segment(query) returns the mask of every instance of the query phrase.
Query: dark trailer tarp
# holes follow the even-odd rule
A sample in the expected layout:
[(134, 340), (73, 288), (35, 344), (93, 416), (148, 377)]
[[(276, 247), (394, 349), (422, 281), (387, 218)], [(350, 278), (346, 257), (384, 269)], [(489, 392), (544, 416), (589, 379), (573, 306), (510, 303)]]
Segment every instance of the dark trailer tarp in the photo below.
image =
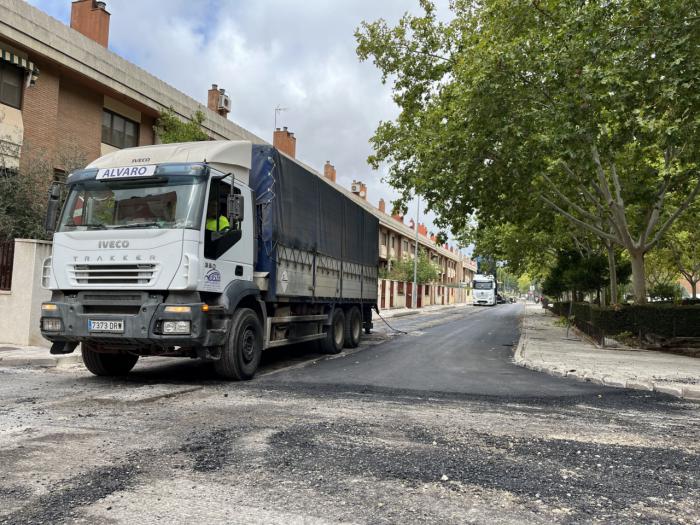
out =
[(256, 271), (271, 272), (269, 281), (274, 287), (276, 253), (280, 246), (332, 257), (340, 261), (376, 268), (378, 264), (378, 219), (355, 202), (313, 173), (281, 154), (273, 146), (253, 145), (252, 164), (250, 176), (250, 186), (255, 191), (259, 238)]

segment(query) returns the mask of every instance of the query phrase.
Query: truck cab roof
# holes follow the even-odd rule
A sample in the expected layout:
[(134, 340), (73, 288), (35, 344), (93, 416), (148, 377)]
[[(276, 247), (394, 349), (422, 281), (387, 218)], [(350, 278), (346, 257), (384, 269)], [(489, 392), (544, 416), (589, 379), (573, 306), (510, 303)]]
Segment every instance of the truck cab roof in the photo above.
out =
[(177, 143), (138, 147), (119, 150), (100, 157), (88, 165), (86, 169), (114, 168), (141, 165), (153, 165), (169, 163), (204, 163), (224, 173), (233, 173), (235, 179), (249, 186), (249, 171), (251, 166), (252, 146), (250, 141), (203, 141), (201, 142)]

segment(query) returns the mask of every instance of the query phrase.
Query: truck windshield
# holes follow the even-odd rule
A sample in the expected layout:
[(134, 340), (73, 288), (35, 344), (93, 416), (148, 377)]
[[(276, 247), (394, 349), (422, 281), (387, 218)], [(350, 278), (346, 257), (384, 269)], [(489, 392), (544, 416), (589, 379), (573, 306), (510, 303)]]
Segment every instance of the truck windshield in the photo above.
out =
[(474, 281), (473, 286), (474, 289), (478, 289), (483, 290), (492, 289), (493, 287), (493, 282), (491, 281)]
[(76, 183), (71, 186), (57, 231), (77, 231), (95, 229), (184, 228), (199, 229), (206, 186), (204, 178), (184, 175), (176, 175), (135, 181), (106, 181), (92, 180)]

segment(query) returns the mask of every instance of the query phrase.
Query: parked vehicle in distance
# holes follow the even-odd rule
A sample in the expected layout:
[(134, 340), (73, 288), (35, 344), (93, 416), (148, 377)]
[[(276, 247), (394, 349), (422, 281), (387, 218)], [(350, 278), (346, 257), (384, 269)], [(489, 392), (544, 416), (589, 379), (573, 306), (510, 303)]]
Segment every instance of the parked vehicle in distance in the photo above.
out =
[(475, 306), (480, 305), (486, 305), (491, 306), (496, 305), (497, 287), (495, 278), (491, 275), (476, 274), (472, 282), (473, 296), (473, 303)]
[(42, 304), (41, 332), (52, 343), (51, 354), (71, 353), (81, 342), (84, 363), (93, 374), (106, 376), (127, 374), (141, 356), (184, 356), (213, 361), (218, 374), (227, 379), (251, 379), (257, 370), (264, 349), (317, 340), (325, 353), (338, 353), (345, 347), (358, 347), (363, 329), (368, 333), (372, 327), (371, 309), (377, 304), (378, 219), (324, 179), (268, 145), (254, 145), (246, 141), (210, 141), (123, 149), (104, 156), (68, 176), (66, 204), (58, 217), (61, 189), (51, 188), (46, 230), (55, 231), (52, 256), (43, 263), (43, 284), (52, 291), (51, 301)]

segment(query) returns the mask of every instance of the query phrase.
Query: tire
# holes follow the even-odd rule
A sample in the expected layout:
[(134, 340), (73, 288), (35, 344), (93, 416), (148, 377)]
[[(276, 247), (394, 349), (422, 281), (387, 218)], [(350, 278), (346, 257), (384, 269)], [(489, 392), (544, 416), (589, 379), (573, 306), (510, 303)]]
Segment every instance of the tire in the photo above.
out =
[(96, 345), (84, 343), (82, 345), (82, 359), (87, 369), (93, 374), (97, 376), (122, 376), (128, 374), (135, 365), (138, 360), (139, 356), (131, 354), (124, 354), (104, 353), (95, 351)]
[(359, 346), (362, 335), (362, 316), (358, 307), (352, 306), (346, 313), (346, 317), (344, 327), (345, 348), (355, 348)]
[(242, 308), (235, 311), (232, 319), (228, 337), (220, 359), (214, 363), (216, 372), (220, 377), (231, 380), (248, 380), (253, 378), (259, 366), (262, 354), (263, 344), (263, 336), (261, 323), (257, 315), (252, 309)]
[(329, 354), (337, 354), (341, 352), (344, 346), (345, 338), (345, 314), (341, 308), (335, 308), (332, 315), (331, 324), (328, 328), (325, 338), (320, 341), (320, 349), (322, 353)]

